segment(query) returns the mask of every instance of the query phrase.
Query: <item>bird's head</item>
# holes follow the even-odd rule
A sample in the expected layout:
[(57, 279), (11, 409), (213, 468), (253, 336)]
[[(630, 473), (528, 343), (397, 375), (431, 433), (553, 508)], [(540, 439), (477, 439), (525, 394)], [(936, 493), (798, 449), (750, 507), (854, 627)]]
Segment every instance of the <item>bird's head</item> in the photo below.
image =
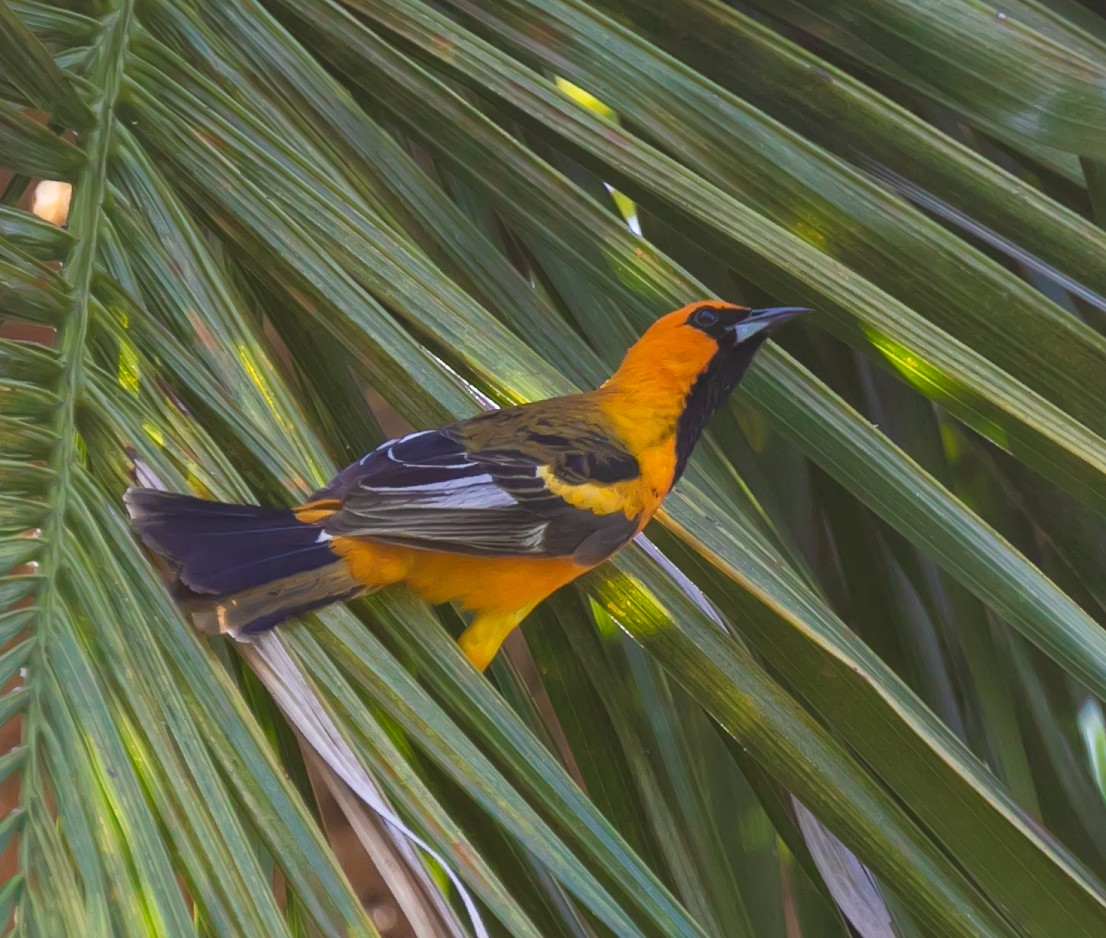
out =
[(705, 386), (698, 393), (706, 393), (706, 385), (712, 389), (711, 398), (719, 402), (737, 385), (757, 350), (769, 335), (785, 323), (811, 310), (799, 307), (780, 307), (753, 309), (713, 299), (690, 304), (662, 317), (652, 324), (628, 352), (619, 372), (621, 376), (647, 377), (652, 380), (670, 379), (685, 386), (689, 394), (696, 385)]
[(655, 388), (676, 399), (680, 411), (677, 426), (677, 454), (680, 471), (711, 414), (737, 386), (758, 349), (773, 332), (785, 323), (811, 310), (799, 307), (779, 307), (754, 309), (714, 300), (706, 300), (690, 304), (664, 316), (651, 325), (630, 350), (612, 381), (628, 389), (634, 386), (644, 394)]

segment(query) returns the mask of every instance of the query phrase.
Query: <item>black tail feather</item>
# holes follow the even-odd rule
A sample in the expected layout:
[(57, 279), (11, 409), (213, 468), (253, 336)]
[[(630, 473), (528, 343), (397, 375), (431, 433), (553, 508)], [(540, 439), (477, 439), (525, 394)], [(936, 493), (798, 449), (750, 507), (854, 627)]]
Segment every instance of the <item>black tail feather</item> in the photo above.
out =
[(145, 544), (173, 564), (178, 581), (176, 592), (183, 606), (221, 631), (255, 631), (362, 591), (333, 552), (319, 527), (299, 521), (291, 510), (229, 504), (149, 489), (129, 488), (124, 497), (135, 531)]
[(290, 510), (226, 504), (179, 494), (132, 488), (124, 496), (136, 533), (151, 548), (178, 566), (180, 582), (197, 593), (228, 594), (333, 563), (335, 559), (318, 527), (300, 522)]

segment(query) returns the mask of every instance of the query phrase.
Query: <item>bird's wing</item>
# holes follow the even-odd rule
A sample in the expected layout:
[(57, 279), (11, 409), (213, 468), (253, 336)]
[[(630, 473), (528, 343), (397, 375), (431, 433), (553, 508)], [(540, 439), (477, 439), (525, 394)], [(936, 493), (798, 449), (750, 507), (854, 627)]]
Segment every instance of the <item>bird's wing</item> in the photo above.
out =
[(384, 444), (341, 473), (330, 486), (316, 494), (316, 505), (329, 498), (337, 502), (337, 509), (319, 522), (329, 535), (363, 537), (377, 541), (421, 549), (490, 556), (568, 556), (583, 564), (597, 563), (627, 541), (637, 529), (638, 518), (633, 509), (639, 467), (634, 456), (587, 421), (542, 421), (513, 408), (433, 431), (422, 431)]

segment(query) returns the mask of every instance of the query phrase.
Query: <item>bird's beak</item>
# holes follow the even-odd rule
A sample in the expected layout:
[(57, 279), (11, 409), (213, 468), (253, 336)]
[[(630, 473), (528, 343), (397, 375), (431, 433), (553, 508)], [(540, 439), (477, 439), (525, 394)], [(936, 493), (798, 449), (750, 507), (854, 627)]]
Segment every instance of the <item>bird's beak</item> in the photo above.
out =
[(776, 307), (751, 310), (743, 320), (733, 326), (736, 341), (740, 343), (760, 333), (770, 333), (785, 323), (797, 317), (812, 312), (811, 308), (795, 307)]

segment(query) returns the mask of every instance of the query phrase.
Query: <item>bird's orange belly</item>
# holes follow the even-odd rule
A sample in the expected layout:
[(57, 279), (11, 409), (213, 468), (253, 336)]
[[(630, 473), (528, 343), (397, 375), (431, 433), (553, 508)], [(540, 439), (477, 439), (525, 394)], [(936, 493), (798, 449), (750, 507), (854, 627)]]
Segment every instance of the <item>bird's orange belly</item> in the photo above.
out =
[(401, 582), (431, 604), (455, 602), (466, 609), (497, 614), (509, 614), (533, 605), (590, 569), (566, 558), (518, 557), (487, 557), (442, 553), (380, 544), (360, 539), (336, 537), (330, 547), (345, 559), (353, 576), (371, 589)]

